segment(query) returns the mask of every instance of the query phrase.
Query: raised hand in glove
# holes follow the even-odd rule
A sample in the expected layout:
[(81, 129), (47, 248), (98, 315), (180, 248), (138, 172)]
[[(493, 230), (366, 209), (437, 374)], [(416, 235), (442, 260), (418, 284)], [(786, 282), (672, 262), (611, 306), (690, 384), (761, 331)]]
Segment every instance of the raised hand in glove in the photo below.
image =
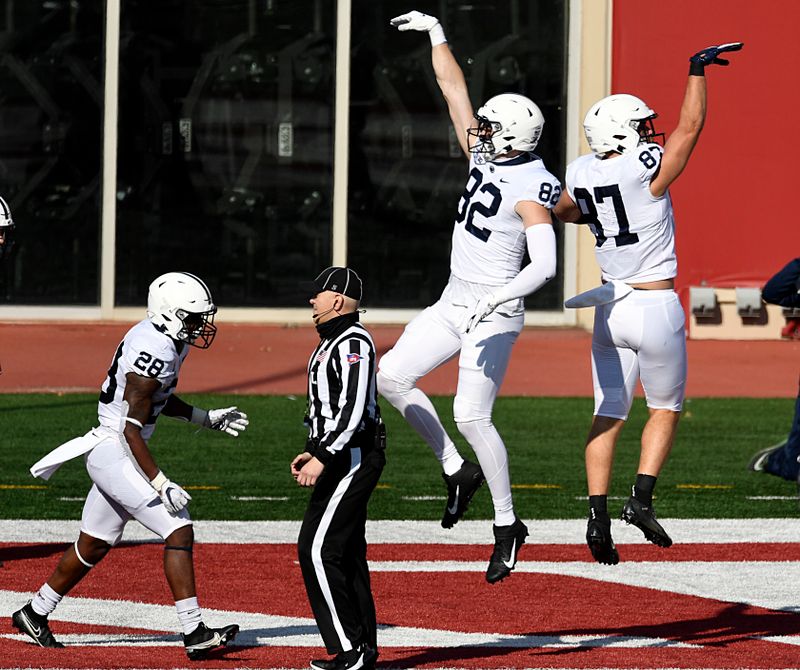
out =
[(160, 471), (150, 483), (159, 495), (166, 509), (170, 514), (175, 515), (185, 508), (191, 499), (191, 495), (178, 485), (167, 479), (165, 475)]
[(232, 407), (209, 410), (204, 425), (207, 428), (224, 432), (236, 437), (248, 427), (249, 421), (246, 414), (234, 406)]
[(743, 46), (743, 42), (736, 42), (707, 47), (690, 57), (690, 75), (703, 76), (705, 67), (714, 64), (725, 66), (729, 65), (729, 61), (723, 58), (719, 58), (719, 54), (726, 52), (737, 51), (741, 50)]
[(471, 332), (478, 324), (481, 321), (494, 311), (499, 303), (496, 298), (491, 292), (483, 296), (478, 300), (473, 308), (472, 314), (467, 321), (466, 329), (466, 333)]
[(417, 31), (428, 32), (433, 46), (447, 42), (444, 32), (437, 18), (415, 10), (401, 15), (391, 19), (390, 24), (395, 27), (400, 31), (407, 31), (412, 30)]

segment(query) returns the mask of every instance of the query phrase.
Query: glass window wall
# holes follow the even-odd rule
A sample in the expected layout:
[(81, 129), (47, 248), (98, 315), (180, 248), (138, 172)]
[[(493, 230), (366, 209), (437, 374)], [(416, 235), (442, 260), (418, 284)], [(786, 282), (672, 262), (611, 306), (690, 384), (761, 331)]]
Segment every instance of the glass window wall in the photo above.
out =
[(99, 253), (102, 107), (103, 103), (102, 49), (104, 24), (102, 3), (20, 0), (0, 0), (0, 194), (9, 204), (15, 224), (15, 246), (0, 264), (0, 304), (95, 305), (99, 302)]
[(195, 273), (207, 281), (218, 303), (227, 306), (301, 307), (304, 299), (298, 285), (331, 263), (335, 3), (328, 0), (237, 0), (162, 0), (156, 3), (127, 1), (122, 4), (120, 60), (120, 100), (117, 211), (116, 304), (140, 305), (152, 278), (165, 271), (183, 270)]
[[(350, 121), (348, 262), (362, 273), (372, 307), (420, 307), (436, 301), (449, 276), (450, 241), (456, 208), (467, 179), (467, 160), (460, 148), (433, 73), (427, 34), (399, 32), (388, 25), (391, 18), (410, 10), (406, 0), (353, 0)], [(412, 7), (440, 18), (454, 54), (465, 73), (474, 108), (498, 93), (514, 92), (526, 95), (538, 103), (546, 120), (543, 136), (536, 150), (552, 173), (562, 178), (565, 164), (564, 128), (566, 101), (567, 20), (565, 1), (516, 0), (502, 3), (465, 3), (452, 0), (421, 0)], [(563, 269), (559, 258), (559, 276), (526, 301), (529, 309), (562, 309)], [(557, 227), (559, 253), (563, 258), (563, 230)]]

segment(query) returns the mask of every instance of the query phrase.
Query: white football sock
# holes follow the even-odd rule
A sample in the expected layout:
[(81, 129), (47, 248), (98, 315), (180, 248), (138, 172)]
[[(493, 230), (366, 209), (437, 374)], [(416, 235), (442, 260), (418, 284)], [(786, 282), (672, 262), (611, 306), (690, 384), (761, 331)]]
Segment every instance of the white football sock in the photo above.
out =
[(197, 597), (192, 597), (181, 600), (175, 602), (179, 620), (183, 629), (184, 634), (188, 635), (195, 630), (202, 621), (202, 611), (198, 603)]
[(34, 612), (42, 616), (48, 616), (56, 607), (62, 599), (63, 596), (54, 591), (46, 582), (36, 594), (31, 601), (32, 608)]

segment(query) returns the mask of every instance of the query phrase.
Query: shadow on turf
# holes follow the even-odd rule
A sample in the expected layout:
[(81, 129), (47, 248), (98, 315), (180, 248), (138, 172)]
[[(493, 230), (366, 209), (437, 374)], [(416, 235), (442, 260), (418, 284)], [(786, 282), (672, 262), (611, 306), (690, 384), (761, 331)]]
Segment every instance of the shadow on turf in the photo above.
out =
[(744, 604), (733, 603), (724, 606), (708, 617), (648, 625), (593, 627), (539, 631), (517, 634), (530, 636), (543, 635), (556, 639), (567, 636), (607, 636), (607, 640), (598, 639), (592, 640), (592, 646), (575, 646), (555, 648), (531, 647), (502, 647), (502, 641), (483, 647), (479, 646), (444, 649), (440, 648), (420, 650), (405, 657), (392, 659), (391, 667), (410, 668), (426, 664), (453, 665), (474, 659), (498, 658), (511, 653), (527, 652), (540, 656), (560, 656), (589, 653), (595, 650), (613, 646), (617, 648), (621, 637), (647, 638), (659, 638), (673, 642), (695, 644), (699, 647), (723, 648), (756, 638), (776, 636), (794, 636), (800, 634), (800, 612), (770, 611)]
[(44, 558), (63, 553), (71, 543), (46, 543), (44, 544), (35, 544), (0, 548), (0, 562), (5, 562), (17, 560)]
[[(774, 611), (740, 603), (730, 603), (706, 617), (647, 625), (643, 624), (629, 626), (580, 628), (547, 632), (548, 635), (559, 636), (608, 635), (608, 645), (619, 641), (619, 637), (661, 638), (669, 641), (721, 648), (755, 638), (775, 636), (794, 636), (800, 634), (800, 611)], [(586, 646), (582, 648), (550, 650), (541, 653), (561, 655), (578, 651), (590, 651)], [(602, 646), (601, 642), (595, 641), (594, 646)]]

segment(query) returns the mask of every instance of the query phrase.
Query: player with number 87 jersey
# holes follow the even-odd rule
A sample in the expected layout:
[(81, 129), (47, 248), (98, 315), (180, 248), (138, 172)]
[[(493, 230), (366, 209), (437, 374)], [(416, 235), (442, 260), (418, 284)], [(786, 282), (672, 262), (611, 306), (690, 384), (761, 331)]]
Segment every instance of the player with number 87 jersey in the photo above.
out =
[(574, 160), (567, 168), (566, 189), (554, 211), (560, 220), (588, 224), (596, 239), (595, 251), (604, 284), (565, 301), (567, 307), (595, 307), (591, 354), (595, 407), (585, 451), (589, 506), (586, 542), (596, 562), (618, 564), (619, 556), (612, 538), (607, 501), (616, 442), (630, 410), (637, 381), (641, 380), (650, 414), (641, 437), (641, 454), (631, 496), (622, 508), (621, 519), (639, 528), (648, 541), (665, 548), (673, 542), (655, 516), (652, 505), (655, 482), (671, 450), (684, 399), (687, 371), (684, 313), (673, 285), (677, 270), (674, 235), (675, 223), (668, 188), (685, 168), (703, 128), (706, 112), (705, 66), (729, 64), (718, 54), (743, 48), (740, 42), (706, 48), (692, 56), (679, 122), (662, 148), (655, 143), (654, 112), (641, 98), (623, 93), (602, 98), (588, 110), (583, 125), (591, 153)]
[[(559, 199), (561, 189), (558, 180), (546, 170), (540, 158), (534, 154), (545, 121), (536, 103), (521, 95), (509, 92), (492, 97), (474, 113), (462, 70), (451, 53), (438, 19), (413, 10), (390, 21), (399, 31), (426, 31), (431, 39), (433, 68), (464, 155), (470, 159), (467, 183), (456, 210), (450, 261), (451, 276), (439, 300), (411, 321), (394, 347), (380, 359), (377, 380), (380, 393), (398, 409), (430, 447), (441, 464), (448, 494), (441, 526), (450, 528), (462, 517), (478, 487), (486, 480), (494, 506), (494, 546), (485, 577), (493, 584), (510, 575), (527, 534), (527, 528), (514, 512), (506, 448), (492, 421), (493, 405), (509, 361), (511, 349), (524, 323), (523, 298), (553, 278), (556, 268), (556, 247), (550, 211)], [(458, 385), (453, 407), (454, 422), (474, 451), (480, 466), (464, 459), (447, 433), (429, 398), (416, 386), (419, 378), (459, 354)], [(526, 247), (532, 262), (520, 270)]]

